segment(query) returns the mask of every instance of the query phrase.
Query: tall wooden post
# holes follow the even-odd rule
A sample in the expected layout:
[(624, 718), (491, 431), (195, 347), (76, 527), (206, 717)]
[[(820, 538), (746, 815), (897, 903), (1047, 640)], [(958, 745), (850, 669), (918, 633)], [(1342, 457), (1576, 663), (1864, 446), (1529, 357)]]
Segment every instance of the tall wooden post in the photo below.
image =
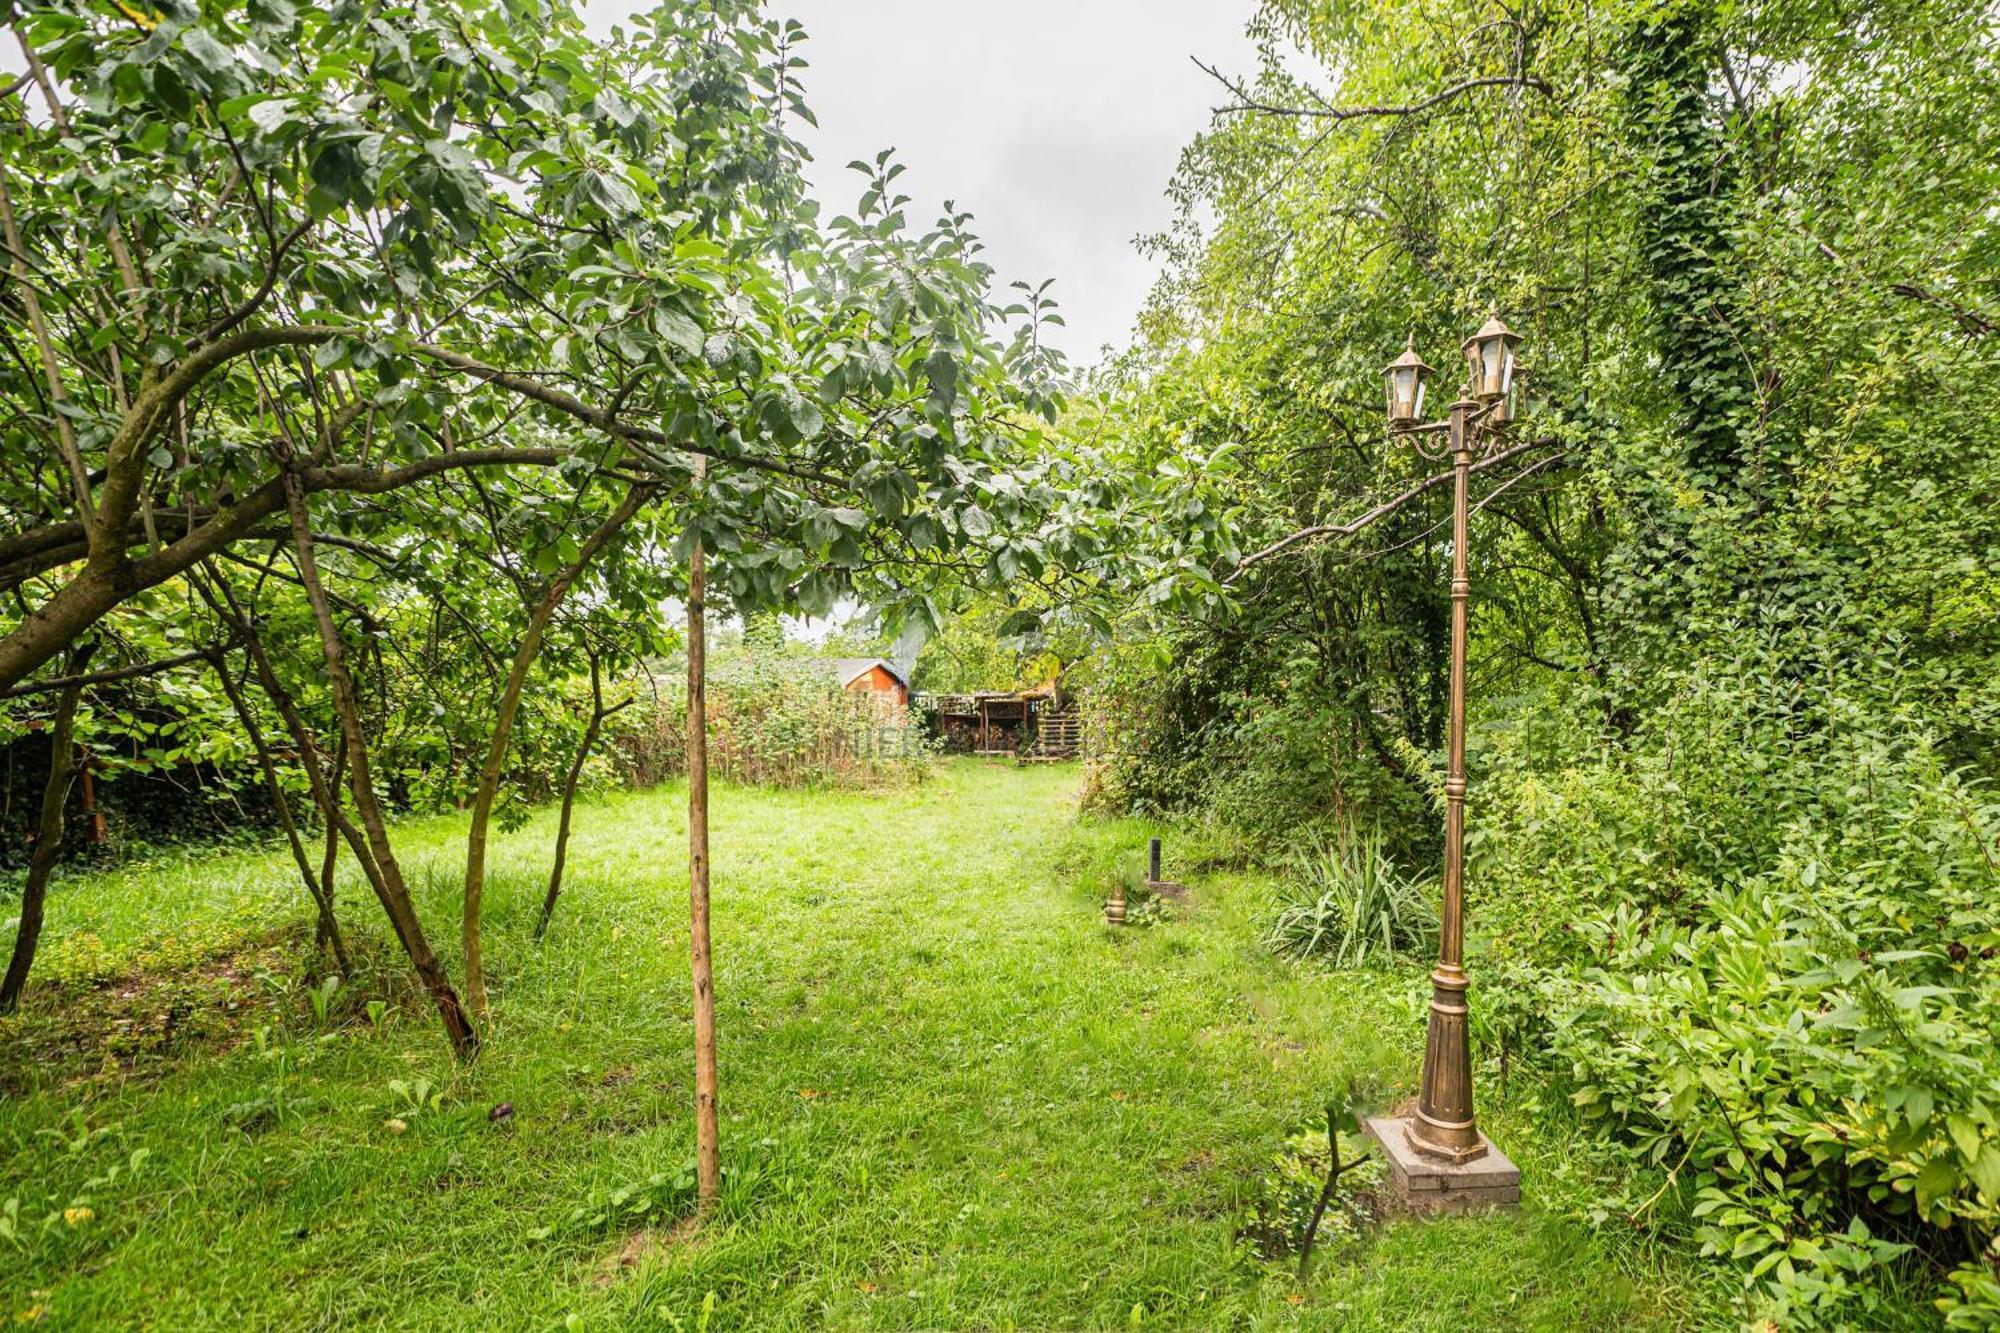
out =
[[(719, 1198), (720, 1184), (716, 1033), (710, 930), (710, 882), (705, 687), (705, 561), (702, 543), (697, 535), (691, 546), (688, 601), (688, 672), (686, 746), (689, 792), (690, 945), (695, 1040), (697, 1184), (701, 1210), (711, 1211)], [(698, 465), (697, 482), (706, 470)]]

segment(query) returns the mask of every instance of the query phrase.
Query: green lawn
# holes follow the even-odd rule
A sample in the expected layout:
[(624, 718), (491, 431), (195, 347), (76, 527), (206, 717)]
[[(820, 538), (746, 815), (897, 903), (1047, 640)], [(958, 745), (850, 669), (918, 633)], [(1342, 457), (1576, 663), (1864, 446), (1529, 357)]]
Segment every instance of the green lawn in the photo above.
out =
[[(497, 1017), (477, 1065), (456, 1070), (429, 1015), (393, 975), (382, 1028), (370, 1026), (359, 984), (320, 1021), (293, 980), (302, 896), (281, 855), (223, 852), (64, 881), (53, 896), (46, 970), (27, 1013), (0, 1024), (0, 1203), (18, 1198), (18, 1240), (0, 1239), (0, 1323), (38, 1309), (60, 1328), (689, 1328), (717, 1328), (1298, 1327), (1415, 1330), (1705, 1327), (1727, 1320), (1689, 1264), (1570, 1221), (1551, 1204), (1584, 1169), (1513, 1107), (1487, 1106), (1488, 1124), (1527, 1171), (1520, 1214), (1400, 1224), (1326, 1251), (1306, 1289), (1233, 1237), (1275, 1154), (1331, 1087), (1357, 1076), (1387, 1099), (1409, 1091), (1421, 1040), (1421, 969), (1337, 976), (1276, 961), (1255, 942), (1264, 890), (1251, 878), (1195, 875), (1195, 906), (1152, 928), (1110, 931), (1097, 911), (1109, 874), (1142, 858), (1147, 825), (1076, 820), (1074, 770), (957, 763), (917, 790), (847, 795), (716, 792), (715, 921), (727, 1199), (721, 1216), (696, 1230), (669, 1216), (596, 1219), (611, 1190), (682, 1172), (692, 1138), (683, 797), (679, 788), (615, 796), (580, 809), (569, 894), (543, 947), (528, 941), (553, 827), (546, 814), (497, 842), (487, 915)], [(407, 823), (398, 834), (437, 944), (454, 944), (458, 820)], [(345, 917), (379, 939), (378, 912), (347, 883)], [(410, 1107), (423, 1079), (439, 1090), (436, 1106)]]

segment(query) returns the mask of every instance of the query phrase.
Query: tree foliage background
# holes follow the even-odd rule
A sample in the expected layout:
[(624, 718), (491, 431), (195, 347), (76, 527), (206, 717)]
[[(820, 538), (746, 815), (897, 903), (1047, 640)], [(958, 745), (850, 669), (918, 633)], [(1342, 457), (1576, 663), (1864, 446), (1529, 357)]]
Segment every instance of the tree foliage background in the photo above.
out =
[[(1440, 371), (1431, 402), (1448, 402), (1458, 376), (1449, 351), (1495, 307), (1525, 336), (1520, 454), (1475, 480), (1471, 899), (1476, 1009), (1487, 1053), (1525, 1051), (1553, 1074), (1549, 1085), (1651, 1168), (1620, 1210), (1742, 1265), (1751, 1307), (1806, 1322), (1871, 1322), (1885, 1272), (1918, 1273), (1968, 1325), (1993, 1316), (2000, 1193), (2000, 1070), (1989, 1041), (1999, 1011), (1995, 743), (2000, 737), (2000, 449), (1989, 398), (2000, 356), (1995, 200), (2000, 69), (1991, 14), (1936, 4), (1270, 2), (1260, 9), (1261, 68), (1216, 73), (1214, 127), (1186, 148), (1175, 187), (1185, 221), (1153, 242), (1171, 267), (1115, 380), (1127, 427), (1158, 456), (1207, 457), (1220, 503), (1243, 514), (1243, 549), (1352, 519), (1428, 470), (1384, 433), (1379, 372), (1410, 334)], [(1097, 777), (1106, 802), (1202, 813), (1248, 831), (1254, 851), (1274, 858), (1316, 825), (1377, 826), (1406, 864), (1434, 857), (1448, 656), (1447, 490), (1434, 490), (1355, 535), (1308, 538), (1238, 567), (1228, 613), (1132, 616), (1099, 695), (1117, 741)]]
[[(135, 768), (205, 774), (225, 801), (258, 790), (284, 825), (328, 945), (339, 954), (329, 883), (344, 850), (369, 883), (462, 1055), (479, 1041), (403, 881), (388, 817), (398, 809), (470, 805), (461, 943), (471, 1019), (485, 1015), (480, 919), (487, 829), (507, 790), (540, 795), (598, 730), (566, 726), (564, 697), (534, 682), (621, 672), (672, 645), (665, 617), (698, 537), (723, 612), (822, 612), (851, 597), (897, 626), (936, 627), (934, 589), (1106, 567), (1149, 508), (1107, 485), (1092, 453), (1054, 439), (1064, 364), (1039, 337), (1052, 305), (1038, 288), (999, 289), (964, 212), (914, 224), (889, 153), (856, 164), (857, 205), (827, 213), (801, 187), (802, 28), (751, 3), (662, 4), (598, 42), (569, 3), (104, 5), (56, 1), (1, 9), (27, 70), (0, 88), (0, 225), (6, 272), (0, 328), (0, 686), (11, 740), (81, 691), (76, 744)], [(16, 952), (24, 976), (41, 918), (47, 869), (29, 876)], [(291, 808), (304, 792), (327, 833), (323, 860)], [(47, 787), (59, 815), (71, 770), (53, 764)]]

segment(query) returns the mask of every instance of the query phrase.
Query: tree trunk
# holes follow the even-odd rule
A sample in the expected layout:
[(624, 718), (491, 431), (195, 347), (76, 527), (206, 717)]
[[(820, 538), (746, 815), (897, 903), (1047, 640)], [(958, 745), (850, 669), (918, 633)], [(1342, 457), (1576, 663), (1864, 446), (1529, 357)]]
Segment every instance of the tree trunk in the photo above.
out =
[[(8, 968), (0, 985), (0, 1013), (12, 1013), (17, 1007), (35, 957), (43, 922), (46, 890), (64, 835), (64, 807), (74, 774), (74, 717), (83, 688), (80, 683), (68, 686), (61, 694), (51, 736), (49, 772), (41, 807), (38, 834), (22, 896), (20, 920)], [(69, 670), (77, 674), (92, 651), (88, 646), (73, 655)]]
[[(317, 915), (315, 947), (329, 950), (340, 973), (345, 976), (352, 970), (334, 911), (330, 882), (316, 875), (307, 854), (303, 840), (289, 807), (265, 735), (240, 687), (230, 673), (219, 651), (211, 664), (251, 742), (278, 819)], [(307, 756), (301, 752), (301, 762), (308, 762)]]
[(691, 904), (690, 941), (696, 1065), (696, 1131), (698, 1196), (702, 1212), (712, 1211), (719, 1199), (720, 1185), (716, 1034), (710, 932), (710, 886), (705, 688), (705, 574), (703, 546), (698, 535), (692, 544), (687, 608), (688, 636), (687, 760), (689, 791), (689, 863)]
[(340, 788), (347, 768), (347, 747), (344, 733), (338, 737), (331, 768), (323, 768), (322, 753), (290, 694), (280, 681), (256, 625), (237, 600), (222, 572), (211, 565), (205, 569), (206, 578), (193, 578), (193, 585), (217, 612), (229, 620), (243, 640), (265, 694), (278, 711), (302, 757), (304, 770), (325, 826), (325, 840), (320, 879), (331, 902), (339, 842), (346, 842), (407, 951), (409, 946), (396, 913), (389, 905), (394, 892), (385, 882), (366, 839), (342, 811)]
[(617, 509), (584, 541), (575, 560), (559, 572), (532, 612), (504, 684), (493, 730), (474, 797), (467, 846), (462, 932), (468, 999), (476, 1016), (483, 1020), (489, 1014), (481, 942), (481, 925), (486, 853), (490, 819), (526, 677), (540, 651), (548, 625), (577, 577), (650, 496), (652, 486), (633, 485)]
[(560, 895), (572, 822), (574, 799), (588, 758), (593, 751), (604, 721), (631, 703), (630, 698), (607, 709), (602, 700), (600, 665), (596, 654), (592, 653), (590, 659), (593, 711), (567, 773), (562, 794), (558, 827), (548, 888), (534, 934), (534, 940), (539, 943), (543, 938)]
[[(372, 864), (371, 881), (415, 971), (432, 997), (454, 1051), (461, 1060), (476, 1056), (480, 1041), (443, 966), (428, 944), (388, 837), (387, 822), (374, 790), (356, 690), (345, 663), (341, 639), (319, 576), (302, 488), (289, 472), (285, 479), (289, 513), (300, 576), (319, 632), (333, 698), (347, 752), (349, 787), (366, 833), (367, 866)], [(358, 860), (362, 850), (356, 837)]]
[[(322, 784), (313, 783), (317, 802), (322, 789), (327, 803), (321, 808), (324, 836), (320, 881), (329, 908), (335, 902), (335, 876), (341, 832), (340, 788), (344, 777), (346, 762), (345, 743), (337, 743), (335, 757), (329, 775)], [(302, 762), (311, 764), (316, 773), (318, 761), (309, 744), (300, 746)]]

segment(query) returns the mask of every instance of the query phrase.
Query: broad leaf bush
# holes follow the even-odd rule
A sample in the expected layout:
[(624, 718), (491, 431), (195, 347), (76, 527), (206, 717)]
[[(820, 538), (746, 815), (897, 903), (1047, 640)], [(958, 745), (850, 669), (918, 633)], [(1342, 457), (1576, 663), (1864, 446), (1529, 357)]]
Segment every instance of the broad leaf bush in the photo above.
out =
[(1881, 1295), (1874, 1268), (1903, 1258), (1956, 1272), (1939, 1303), (1965, 1323), (1988, 1301), (2000, 1200), (2000, 901), (1996, 901), (2000, 800), (1951, 768), (1921, 720), (1895, 661), (1838, 661), (1781, 636), (1740, 634), (1738, 656), (1697, 666), (1633, 742), (1582, 749), (1552, 765), (1543, 738), (1500, 730), (1488, 739), (1473, 873), (1484, 966), (1508, 1037), (1542, 1049), (1572, 1102), (1681, 1189), (1688, 1233), (1704, 1252), (1742, 1265), (1753, 1305), (1804, 1324), (1867, 1322)]

